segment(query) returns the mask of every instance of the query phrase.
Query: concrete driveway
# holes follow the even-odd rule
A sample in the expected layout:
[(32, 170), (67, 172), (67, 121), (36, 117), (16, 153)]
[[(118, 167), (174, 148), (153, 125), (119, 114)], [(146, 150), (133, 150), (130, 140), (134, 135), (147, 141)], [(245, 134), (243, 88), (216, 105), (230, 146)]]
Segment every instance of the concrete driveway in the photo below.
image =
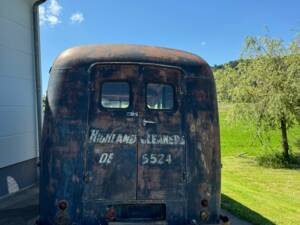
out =
[(35, 186), (26, 190), (19, 192), (8, 197), (0, 200), (0, 225), (34, 225), (38, 214), (38, 188)]

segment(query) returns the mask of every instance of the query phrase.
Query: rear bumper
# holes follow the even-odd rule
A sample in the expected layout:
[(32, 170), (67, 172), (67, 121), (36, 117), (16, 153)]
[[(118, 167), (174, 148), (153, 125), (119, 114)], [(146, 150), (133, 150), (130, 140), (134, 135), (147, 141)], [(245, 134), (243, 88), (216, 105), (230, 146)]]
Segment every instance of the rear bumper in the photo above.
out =
[(230, 222), (229, 221), (225, 223), (221, 223), (211, 224), (204, 224), (207, 225), (230, 225)]
[(203, 224), (206, 225), (230, 225), (230, 221), (229, 221), (225, 223), (223, 222), (216, 224)]
[[(110, 222), (107, 224), (112, 225), (138, 225), (136, 224), (141, 225), (167, 225), (169, 224), (165, 221), (159, 221), (155, 222), (150, 222), (140, 223), (142, 222), (136, 223), (132, 223), (126, 222), (128, 223), (116, 222)], [(203, 224), (206, 225), (230, 225), (230, 221), (228, 220), (227, 222), (223, 222), (216, 224)], [(190, 225), (189, 223), (188, 225)]]
[(126, 223), (122, 222), (109, 222), (108, 225), (168, 225), (168, 223), (164, 221), (158, 221), (156, 222), (143, 222), (133, 223), (127, 222), (128, 223), (124, 222)]
[[(151, 222), (139, 223), (141, 222), (137, 223), (128, 223), (114, 222), (110, 222), (109, 225), (138, 225), (136, 224), (141, 225), (168, 225), (167, 223), (161, 222)], [(203, 224), (206, 225), (230, 225), (229, 221), (225, 223), (221, 222), (223, 223), (213, 224)], [(188, 225), (190, 225), (189, 223)]]
[(228, 217), (222, 216), (221, 215), (221, 219), (220, 223), (216, 224), (204, 224), (207, 225), (230, 225), (230, 221)]
[(226, 222), (221, 222), (217, 224), (204, 224), (207, 225), (230, 225), (230, 221), (229, 220)]

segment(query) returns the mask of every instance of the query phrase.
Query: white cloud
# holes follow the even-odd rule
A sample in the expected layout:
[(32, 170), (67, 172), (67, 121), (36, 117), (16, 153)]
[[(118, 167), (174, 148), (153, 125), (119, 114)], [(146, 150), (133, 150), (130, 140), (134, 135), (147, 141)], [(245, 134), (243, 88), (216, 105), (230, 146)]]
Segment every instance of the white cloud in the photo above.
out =
[(207, 43), (204, 41), (202, 41), (201, 44), (203, 46), (205, 46)]
[(73, 13), (70, 18), (71, 22), (74, 23), (82, 23), (84, 21), (84, 17), (82, 13), (80, 12), (75, 12), (77, 13)]
[(49, 15), (48, 18), (48, 23), (53, 26), (59, 23), (61, 23), (61, 22), (58, 18), (58, 17), (51, 15)]
[(49, 24), (50, 26), (54, 26), (60, 23), (61, 23), (59, 17), (63, 8), (58, 2), (57, 0), (51, 0), (47, 6), (46, 7), (42, 6), (39, 7), (39, 11), (40, 23), (41, 25), (45, 24)]
[(55, 16), (59, 16), (61, 12), (62, 8), (62, 7), (58, 2), (57, 0), (51, 0), (49, 5), (48, 8), (48, 9), (50, 13), (51, 14)]
[(45, 7), (43, 6), (39, 6), (39, 16), (40, 24), (44, 24), (46, 20), (45, 11)]

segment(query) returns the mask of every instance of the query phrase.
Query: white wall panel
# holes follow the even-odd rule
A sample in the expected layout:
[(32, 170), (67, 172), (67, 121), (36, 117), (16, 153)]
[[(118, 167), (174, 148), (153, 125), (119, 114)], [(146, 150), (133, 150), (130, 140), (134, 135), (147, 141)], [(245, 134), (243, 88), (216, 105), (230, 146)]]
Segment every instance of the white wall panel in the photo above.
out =
[[(34, 83), (33, 79), (15, 78), (12, 73), (11, 76), (13, 77), (0, 76), (0, 106), (30, 106), (34, 107)], [(1, 116), (0, 119), (1, 121)]]
[(32, 4), (33, 4), (32, 1), (28, 0), (0, 0), (0, 6), (1, 4), (0, 11), (0, 15), (1, 17), (19, 24), (26, 27), (31, 27), (32, 14), (30, 13)]
[(0, 137), (0, 168), (14, 164), (14, 163), (23, 161), (34, 158), (36, 154), (35, 151), (35, 146), (34, 144), (35, 140), (35, 136), (34, 132), (27, 132), (29, 133), (25, 133), (18, 135), (8, 136), (4, 137)]
[(33, 49), (33, 35), (32, 8), (33, 0), (0, 0), (0, 92), (0, 168), (24, 161), (36, 157), (36, 133), (35, 96)]
[[(14, 107), (1, 107), (0, 105), (0, 116), (1, 120), (0, 137), (11, 136), (16, 135), (20, 135), (24, 133), (32, 132), (36, 131), (33, 125), (34, 123), (34, 112), (33, 107), (24, 107), (20, 106)], [(21, 151), (20, 154), (22, 154)]]
[(0, 46), (8, 47), (9, 48), (14, 49), (27, 53), (31, 54), (33, 49), (32, 43), (33, 33), (31, 28), (25, 27), (8, 20), (4, 19), (0, 14), (0, 26), (1, 30), (0, 41)]
[(32, 73), (33, 75), (32, 57), (34, 57), (30, 54), (26, 53), (13, 49), (7, 48), (9, 47), (0, 46), (0, 76), (17, 77), (31, 79), (33, 78)]

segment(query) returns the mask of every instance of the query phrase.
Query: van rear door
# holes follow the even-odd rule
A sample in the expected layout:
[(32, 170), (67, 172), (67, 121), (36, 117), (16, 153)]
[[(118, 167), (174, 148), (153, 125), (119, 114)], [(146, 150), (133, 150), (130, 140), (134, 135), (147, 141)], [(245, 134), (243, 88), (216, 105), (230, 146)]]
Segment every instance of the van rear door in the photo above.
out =
[(89, 132), (86, 144), (85, 162), (86, 184), (84, 190), (84, 199), (93, 201), (98, 199), (103, 200), (127, 202), (129, 200), (184, 200), (185, 192), (186, 151), (185, 151), (183, 91), (183, 73), (179, 70), (172, 68), (153, 66), (109, 64), (111, 65), (97, 65), (93, 67), (90, 76), (90, 89), (89, 116), (88, 120)]
[(131, 113), (135, 107), (136, 103), (132, 95), (135, 95), (133, 86), (137, 86), (138, 66), (132, 65), (117, 65), (112, 64), (108, 65), (97, 65), (93, 67), (90, 76), (90, 85), (89, 115), (88, 122), (89, 132), (86, 144), (85, 170), (86, 174), (86, 183), (84, 191), (84, 198), (91, 201), (100, 200), (136, 200), (136, 183), (137, 175), (136, 171), (137, 159), (137, 137), (138, 117)]
[(138, 107), (139, 117), (138, 166), (137, 199), (144, 200), (183, 200), (185, 196), (185, 182), (186, 160), (185, 142), (184, 131), (183, 88), (183, 73), (179, 70), (171, 68), (152, 66), (143, 66), (140, 70), (140, 98)]

